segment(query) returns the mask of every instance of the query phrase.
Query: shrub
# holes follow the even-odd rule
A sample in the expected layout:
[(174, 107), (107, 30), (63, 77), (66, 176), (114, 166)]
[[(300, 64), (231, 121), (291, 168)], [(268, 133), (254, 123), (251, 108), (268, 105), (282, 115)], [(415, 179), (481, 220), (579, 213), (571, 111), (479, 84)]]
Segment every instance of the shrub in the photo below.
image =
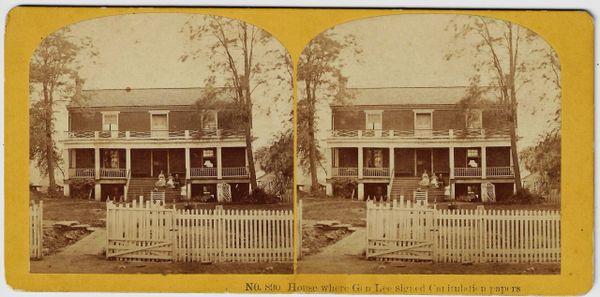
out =
[(356, 195), (357, 184), (358, 184), (357, 180), (352, 178), (344, 178), (342, 179), (335, 179), (332, 184), (334, 193), (338, 196), (346, 198), (351, 198), (352, 194)]

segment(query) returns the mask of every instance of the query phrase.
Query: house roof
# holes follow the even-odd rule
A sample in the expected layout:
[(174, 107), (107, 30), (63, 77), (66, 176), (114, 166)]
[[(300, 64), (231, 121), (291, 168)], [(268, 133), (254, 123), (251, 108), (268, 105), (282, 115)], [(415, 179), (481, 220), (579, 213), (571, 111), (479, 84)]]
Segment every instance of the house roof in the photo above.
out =
[[(345, 103), (334, 103), (330, 106), (360, 105), (365, 106), (394, 105), (426, 105), (449, 104), (457, 104), (466, 94), (468, 87), (460, 86), (456, 87), (397, 87), (375, 88), (350, 88), (346, 90), (351, 94)], [(486, 92), (488, 98), (493, 95), (492, 92)]]
[[(196, 88), (154, 88), (132, 89), (112, 89), (86, 90), (82, 91), (83, 95), (87, 97), (85, 104), (86, 107), (101, 107), (130, 106), (188, 106), (193, 104), (204, 95), (206, 88), (194, 87)], [(226, 91), (218, 92), (218, 99), (224, 101), (232, 101), (232, 95), (224, 89), (221, 89)]]

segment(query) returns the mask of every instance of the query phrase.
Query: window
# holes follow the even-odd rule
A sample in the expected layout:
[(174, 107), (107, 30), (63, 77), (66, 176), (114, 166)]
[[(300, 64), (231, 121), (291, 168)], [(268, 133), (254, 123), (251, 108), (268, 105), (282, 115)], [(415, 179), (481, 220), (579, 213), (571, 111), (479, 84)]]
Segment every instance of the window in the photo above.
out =
[(168, 130), (168, 115), (166, 114), (152, 114), (151, 117), (151, 129), (156, 131), (163, 130)]
[(476, 148), (471, 148), (467, 149), (467, 167), (473, 168), (477, 168), (480, 167), (480, 150)]
[(203, 113), (202, 118), (202, 129), (209, 130), (216, 130), (217, 128), (217, 112), (215, 111), (207, 111)]
[(418, 130), (428, 130), (432, 128), (431, 125), (431, 113), (416, 113), (415, 118), (415, 129)]
[(482, 127), (482, 111), (478, 109), (469, 109), (466, 114), (467, 119), (466, 117), (467, 128), (470, 129), (481, 129)]
[(102, 115), (102, 126), (104, 131), (118, 131), (118, 112), (103, 112)]
[(377, 130), (381, 130), (382, 128), (382, 111), (365, 111), (366, 115), (366, 125), (365, 129), (370, 130), (370, 129)]

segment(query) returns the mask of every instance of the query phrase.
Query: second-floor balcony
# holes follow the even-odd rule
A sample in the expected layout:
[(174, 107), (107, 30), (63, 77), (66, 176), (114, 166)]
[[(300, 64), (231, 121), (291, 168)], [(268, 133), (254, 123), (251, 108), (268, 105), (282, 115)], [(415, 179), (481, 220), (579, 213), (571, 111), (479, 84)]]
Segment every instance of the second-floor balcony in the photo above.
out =
[[(190, 176), (194, 178), (213, 178), (218, 176), (218, 168), (214, 167), (191, 167), (190, 170)], [(221, 176), (226, 177), (245, 177), (249, 176), (249, 172), (247, 167), (222, 167), (221, 170)]]
[(163, 139), (182, 140), (205, 139), (238, 138), (243, 137), (244, 135), (243, 130), (225, 129), (213, 129), (209, 130), (176, 130), (172, 131), (168, 130), (157, 130), (135, 131), (65, 131), (65, 139), (70, 140), (88, 140), (92, 141), (101, 140), (130, 139), (134, 140), (139, 139)]
[[(490, 167), (488, 166), (485, 171), (487, 177), (514, 177), (514, 171), (512, 166), (506, 166), (496, 167), (494, 166)], [(454, 177), (481, 177), (483, 172), (482, 168), (476, 167), (478, 168), (462, 167), (454, 167)]]
[[(74, 178), (96, 178), (96, 172), (95, 168), (68, 168), (69, 177)], [(99, 178), (127, 178), (127, 170), (124, 168), (100, 168), (100, 173)]]
[(424, 139), (481, 139), (506, 138), (510, 137), (510, 131), (507, 129), (443, 129), (439, 130), (427, 129), (403, 130), (382, 130), (372, 129), (368, 130), (354, 129), (337, 129), (333, 130), (330, 130), (329, 138), (340, 139)]
[[(386, 178), (390, 177), (390, 168), (383, 168), (363, 167), (362, 169), (363, 177), (373, 177), (378, 178), (376, 177)], [(359, 172), (359, 168), (355, 167), (332, 167), (332, 176), (337, 177), (357, 177)]]

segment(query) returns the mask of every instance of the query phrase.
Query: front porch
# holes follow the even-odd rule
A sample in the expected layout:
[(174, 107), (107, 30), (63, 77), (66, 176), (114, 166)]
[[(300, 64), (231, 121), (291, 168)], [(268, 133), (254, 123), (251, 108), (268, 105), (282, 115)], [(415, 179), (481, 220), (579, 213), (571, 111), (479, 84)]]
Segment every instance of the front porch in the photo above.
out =
[(434, 173), (438, 176), (442, 175), (443, 179), (480, 178), (492, 177), (499, 178), (510, 178), (514, 177), (510, 147), (466, 147), (444, 148), (374, 148), (370, 147), (356, 148), (340, 147), (330, 149), (326, 157), (330, 157), (328, 178), (338, 177), (371, 178), (377, 178), (388, 179), (392, 177), (421, 177), (425, 172), (429, 175)]

